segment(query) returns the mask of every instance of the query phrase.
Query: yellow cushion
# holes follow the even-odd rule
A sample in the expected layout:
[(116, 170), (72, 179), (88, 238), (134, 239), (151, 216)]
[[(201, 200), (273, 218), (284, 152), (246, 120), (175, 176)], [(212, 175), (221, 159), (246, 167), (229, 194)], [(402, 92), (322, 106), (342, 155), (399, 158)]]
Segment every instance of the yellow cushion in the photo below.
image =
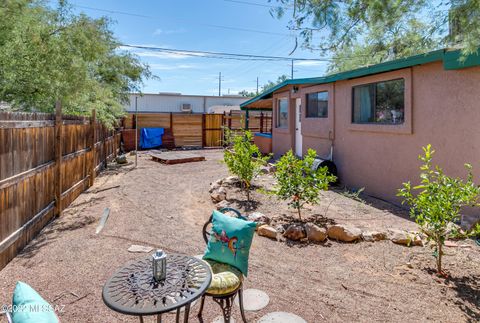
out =
[(211, 283), (208, 289), (207, 288), (207, 293), (215, 295), (221, 295), (228, 294), (236, 290), (240, 285), (243, 279), (243, 277), (240, 271), (234, 267), (227, 264), (216, 262), (212, 260), (204, 260), (209, 264), (212, 274), (212, 278)]

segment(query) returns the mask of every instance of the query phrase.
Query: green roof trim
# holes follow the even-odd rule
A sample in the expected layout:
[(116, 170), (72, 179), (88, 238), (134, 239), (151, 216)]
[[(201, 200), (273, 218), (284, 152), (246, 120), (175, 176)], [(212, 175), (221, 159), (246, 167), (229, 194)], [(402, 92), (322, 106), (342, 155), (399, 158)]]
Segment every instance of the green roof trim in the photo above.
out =
[(480, 54), (477, 50), (477, 53), (471, 54), (463, 58), (461, 52), (457, 50), (458, 51), (446, 51), (444, 55), (443, 64), (445, 70), (454, 70), (466, 68), (480, 65)]
[(469, 55), (463, 62), (458, 61), (462, 54), (460, 50), (450, 51), (446, 49), (442, 49), (422, 54), (408, 57), (360, 68), (354, 70), (342, 72), (322, 77), (295, 79), (287, 80), (245, 102), (240, 105), (241, 109), (244, 110), (246, 106), (262, 99), (270, 98), (274, 92), (288, 85), (313, 84), (322, 84), (362, 77), (401, 69), (434, 62), (439, 61), (443, 61), (446, 70), (463, 68), (480, 65), (480, 54)]

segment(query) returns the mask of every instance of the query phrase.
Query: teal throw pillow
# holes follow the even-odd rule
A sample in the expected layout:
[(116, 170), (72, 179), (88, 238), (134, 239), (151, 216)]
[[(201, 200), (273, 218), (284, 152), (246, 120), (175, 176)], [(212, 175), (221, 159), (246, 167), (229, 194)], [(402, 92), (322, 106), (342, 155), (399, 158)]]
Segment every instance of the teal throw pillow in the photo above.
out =
[(248, 221), (228, 216), (217, 211), (213, 211), (212, 228), (210, 238), (203, 258), (213, 260), (219, 262), (228, 264), (240, 270), (246, 277), (248, 273), (248, 264), (249, 252), (256, 226), (255, 222)]
[(54, 311), (54, 308), (48, 303), (31, 287), (27, 284), (22, 282), (17, 282), (13, 296), (13, 306), (12, 319), (14, 323), (58, 323), (59, 321), (57, 316)]

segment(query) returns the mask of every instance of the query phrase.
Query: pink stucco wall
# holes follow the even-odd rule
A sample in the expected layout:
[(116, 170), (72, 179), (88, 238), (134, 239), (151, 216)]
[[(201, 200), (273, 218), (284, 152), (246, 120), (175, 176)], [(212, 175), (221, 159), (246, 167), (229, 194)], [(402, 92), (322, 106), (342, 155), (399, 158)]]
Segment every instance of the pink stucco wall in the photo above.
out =
[[(476, 181), (480, 183), (480, 66), (458, 70), (444, 71), (442, 63), (438, 62), (371, 76), (348, 80), (319, 86), (329, 91), (329, 120), (313, 119), (305, 119), (305, 109), (303, 109), (302, 125), (303, 147), (304, 152), (310, 147), (316, 149), (320, 155), (328, 155), (331, 143), (334, 145), (334, 161), (337, 165), (341, 183), (352, 188), (365, 187), (366, 193), (397, 203), (401, 202), (395, 195), (402, 182), (409, 180), (417, 181), (419, 163), (417, 156), (422, 152), (421, 147), (430, 143), (436, 151), (434, 162), (439, 164), (449, 175), (463, 177), (465, 173), (463, 165), (466, 162), (473, 164)], [(359, 125), (351, 123), (352, 95), (352, 86), (397, 78), (405, 78), (405, 121), (403, 125)], [(294, 101), (291, 101), (289, 130), (278, 133), (278, 128), (273, 131), (273, 151), (277, 156), (294, 147)], [(301, 88), (302, 107), (305, 106), (305, 93), (318, 91), (319, 87)], [(327, 136), (329, 130), (334, 131)]]

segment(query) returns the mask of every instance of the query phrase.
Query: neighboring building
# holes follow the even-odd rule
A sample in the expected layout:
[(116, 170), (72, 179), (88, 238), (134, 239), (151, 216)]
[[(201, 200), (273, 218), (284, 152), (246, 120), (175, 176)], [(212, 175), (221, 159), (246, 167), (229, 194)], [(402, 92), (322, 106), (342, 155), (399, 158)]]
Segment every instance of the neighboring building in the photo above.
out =
[(183, 95), (179, 93), (161, 93), (157, 94), (130, 94), (130, 102), (125, 107), (128, 112), (135, 112), (135, 99), (137, 96), (137, 106), (139, 112), (180, 112), (203, 113), (208, 113), (210, 108), (221, 106), (224, 108), (221, 110), (239, 110), (241, 103), (245, 102), (249, 98), (238, 96), (212, 96), (190, 95)]
[(240, 105), (243, 110), (266, 108), (273, 109), (272, 150), (277, 157), (292, 149), (301, 157), (309, 147), (315, 149), (320, 156), (328, 156), (333, 146), (333, 160), (338, 168), (339, 178), (343, 185), (353, 188), (364, 187), (368, 194), (396, 203), (401, 202), (396, 194), (402, 183), (409, 180), (418, 181), (420, 161), (416, 157), (423, 152), (421, 147), (431, 143), (436, 152), (433, 162), (442, 166), (448, 175), (465, 176), (464, 162), (472, 164), (476, 181), (480, 183), (480, 55), (469, 56), (463, 63), (459, 61), (460, 51), (441, 50), (323, 77), (288, 80)]

